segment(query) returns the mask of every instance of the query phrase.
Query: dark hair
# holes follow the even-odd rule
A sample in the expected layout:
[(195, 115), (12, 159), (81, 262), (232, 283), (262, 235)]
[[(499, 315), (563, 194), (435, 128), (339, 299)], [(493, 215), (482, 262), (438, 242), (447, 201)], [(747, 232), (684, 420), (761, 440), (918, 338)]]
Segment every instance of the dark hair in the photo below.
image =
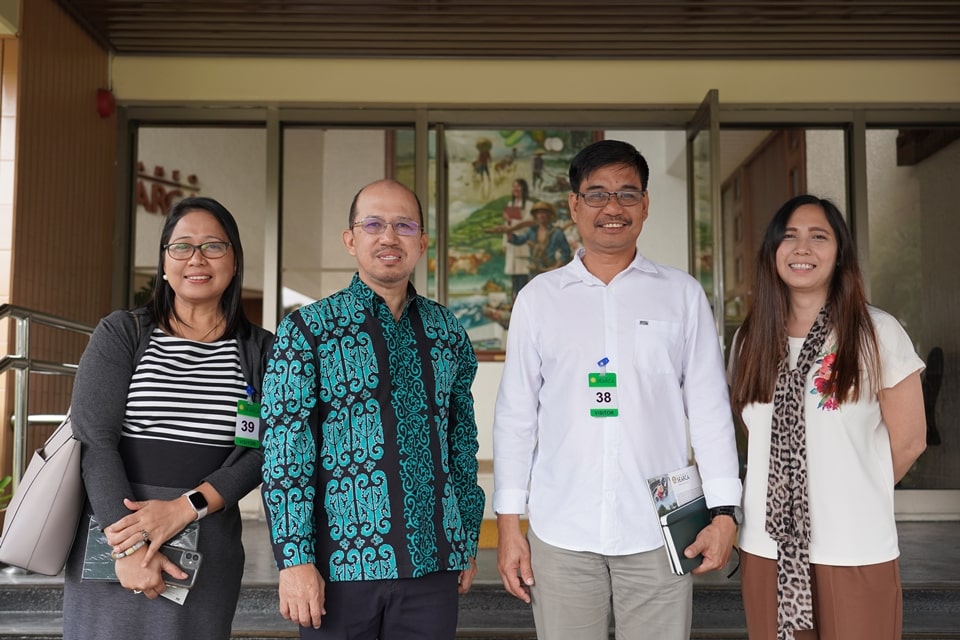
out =
[(866, 368), (870, 389), (879, 389), (880, 365), (876, 334), (870, 318), (854, 241), (840, 211), (831, 201), (810, 195), (800, 195), (789, 200), (779, 209), (766, 228), (756, 260), (756, 273), (753, 299), (737, 337), (732, 356), (735, 362), (731, 393), (735, 413), (739, 414), (746, 405), (755, 402), (765, 403), (772, 401), (780, 359), (785, 356), (787, 318), (789, 309), (789, 291), (777, 273), (776, 253), (784, 237), (788, 221), (795, 210), (804, 205), (813, 205), (822, 209), (837, 241), (837, 257), (827, 299), (832, 329), (837, 341), (837, 356), (827, 392), (833, 394), (839, 403), (858, 400), (861, 392), (861, 369)]
[(416, 193), (400, 182), (392, 179), (385, 179), (373, 182), (362, 187), (355, 195), (350, 206), (348, 218), (348, 228), (352, 228), (357, 216), (357, 203), (360, 196), (367, 188), (375, 184), (386, 183), (392, 184), (401, 188), (407, 191), (412, 195), (416, 202), (419, 216), (419, 223), (422, 230), (424, 221), (422, 205)]
[(522, 194), (522, 206), (525, 206), (529, 198), (529, 186), (526, 180), (522, 178), (518, 178), (513, 181), (521, 186)]
[(212, 215), (222, 227), (233, 252), (236, 272), (232, 280), (221, 296), (220, 304), (225, 320), (224, 330), (220, 337), (239, 335), (246, 335), (250, 328), (250, 322), (246, 317), (241, 304), (243, 273), (243, 250), (237, 224), (231, 213), (222, 205), (214, 199), (205, 197), (190, 197), (182, 200), (172, 206), (167, 215), (161, 234), (159, 252), (158, 269), (151, 298), (145, 305), (155, 322), (166, 331), (172, 333), (171, 317), (176, 315), (174, 304), (175, 293), (167, 281), (162, 278), (166, 252), (164, 247), (169, 243), (175, 227), (184, 216), (194, 211), (203, 211)]
[(635, 169), (640, 177), (643, 190), (648, 189), (649, 168), (645, 159), (633, 145), (625, 142), (614, 140), (602, 140), (593, 143), (581, 150), (572, 160), (569, 171), (569, 180), (572, 192), (579, 193), (582, 180), (587, 178), (595, 171), (603, 167), (614, 165), (621, 165)]

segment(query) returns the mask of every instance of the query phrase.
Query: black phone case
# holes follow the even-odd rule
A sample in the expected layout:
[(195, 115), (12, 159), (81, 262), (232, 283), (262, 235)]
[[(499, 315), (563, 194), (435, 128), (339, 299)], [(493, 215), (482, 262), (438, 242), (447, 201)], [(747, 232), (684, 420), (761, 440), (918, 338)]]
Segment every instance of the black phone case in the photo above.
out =
[(169, 584), (183, 587), (188, 589), (192, 587), (195, 582), (196, 578), (202, 559), (202, 554), (197, 551), (180, 548), (167, 545), (162, 545), (160, 552), (177, 565), (188, 575), (186, 579), (179, 579), (167, 573), (164, 573), (164, 581)]

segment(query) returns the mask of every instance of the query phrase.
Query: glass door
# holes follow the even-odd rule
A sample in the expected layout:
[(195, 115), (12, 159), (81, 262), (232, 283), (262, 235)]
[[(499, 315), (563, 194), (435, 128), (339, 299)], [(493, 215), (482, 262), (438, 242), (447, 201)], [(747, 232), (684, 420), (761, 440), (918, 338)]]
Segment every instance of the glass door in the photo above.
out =
[(894, 126), (870, 127), (865, 130), (869, 239), (869, 263), (864, 267), (870, 283), (870, 302), (895, 316), (904, 327), (926, 367), (921, 376), (926, 423), (926, 450), (899, 484), (896, 500), (897, 512), (910, 517), (926, 517), (930, 514), (951, 514), (954, 518), (960, 506), (960, 422), (958, 418), (960, 367), (956, 326), (960, 308), (960, 285), (952, 267), (959, 227), (955, 204), (960, 193), (960, 127), (905, 123)]
[(688, 207), (690, 231), (690, 272), (702, 285), (713, 310), (718, 336), (723, 336), (724, 307), (723, 302), (722, 233), (720, 185), (719, 108), (718, 91), (714, 89), (708, 92), (694, 117), (687, 126)]

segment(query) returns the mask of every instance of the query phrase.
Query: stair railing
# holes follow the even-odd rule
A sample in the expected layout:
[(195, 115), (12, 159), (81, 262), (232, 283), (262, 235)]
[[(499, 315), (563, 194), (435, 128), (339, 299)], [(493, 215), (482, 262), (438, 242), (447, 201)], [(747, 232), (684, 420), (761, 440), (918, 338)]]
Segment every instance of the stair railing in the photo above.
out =
[(29, 416), (29, 374), (33, 373), (75, 376), (78, 363), (62, 363), (32, 359), (30, 353), (30, 335), (32, 326), (37, 325), (84, 334), (89, 337), (94, 330), (92, 326), (56, 316), (4, 303), (0, 308), (0, 319), (11, 318), (15, 324), (12, 353), (0, 358), (0, 374), (13, 368), (15, 375), (13, 425), (14, 429), (13, 438), (12, 475), (14, 489), (21, 478), (27, 462), (27, 430), (29, 424), (46, 423), (59, 423), (64, 416), (50, 415)]

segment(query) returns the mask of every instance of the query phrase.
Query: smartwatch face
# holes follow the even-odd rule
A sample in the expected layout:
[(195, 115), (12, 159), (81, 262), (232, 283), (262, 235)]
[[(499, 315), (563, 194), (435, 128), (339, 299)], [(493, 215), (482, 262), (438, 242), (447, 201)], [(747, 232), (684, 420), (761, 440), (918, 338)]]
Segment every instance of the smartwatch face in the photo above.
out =
[(207, 513), (208, 503), (204, 495), (198, 491), (195, 491), (191, 493), (184, 494), (188, 499), (193, 509), (197, 514), (197, 519), (203, 518)]
[(207, 501), (201, 492), (196, 492), (189, 495), (188, 498), (193, 506), (198, 511), (207, 507), (208, 505)]

